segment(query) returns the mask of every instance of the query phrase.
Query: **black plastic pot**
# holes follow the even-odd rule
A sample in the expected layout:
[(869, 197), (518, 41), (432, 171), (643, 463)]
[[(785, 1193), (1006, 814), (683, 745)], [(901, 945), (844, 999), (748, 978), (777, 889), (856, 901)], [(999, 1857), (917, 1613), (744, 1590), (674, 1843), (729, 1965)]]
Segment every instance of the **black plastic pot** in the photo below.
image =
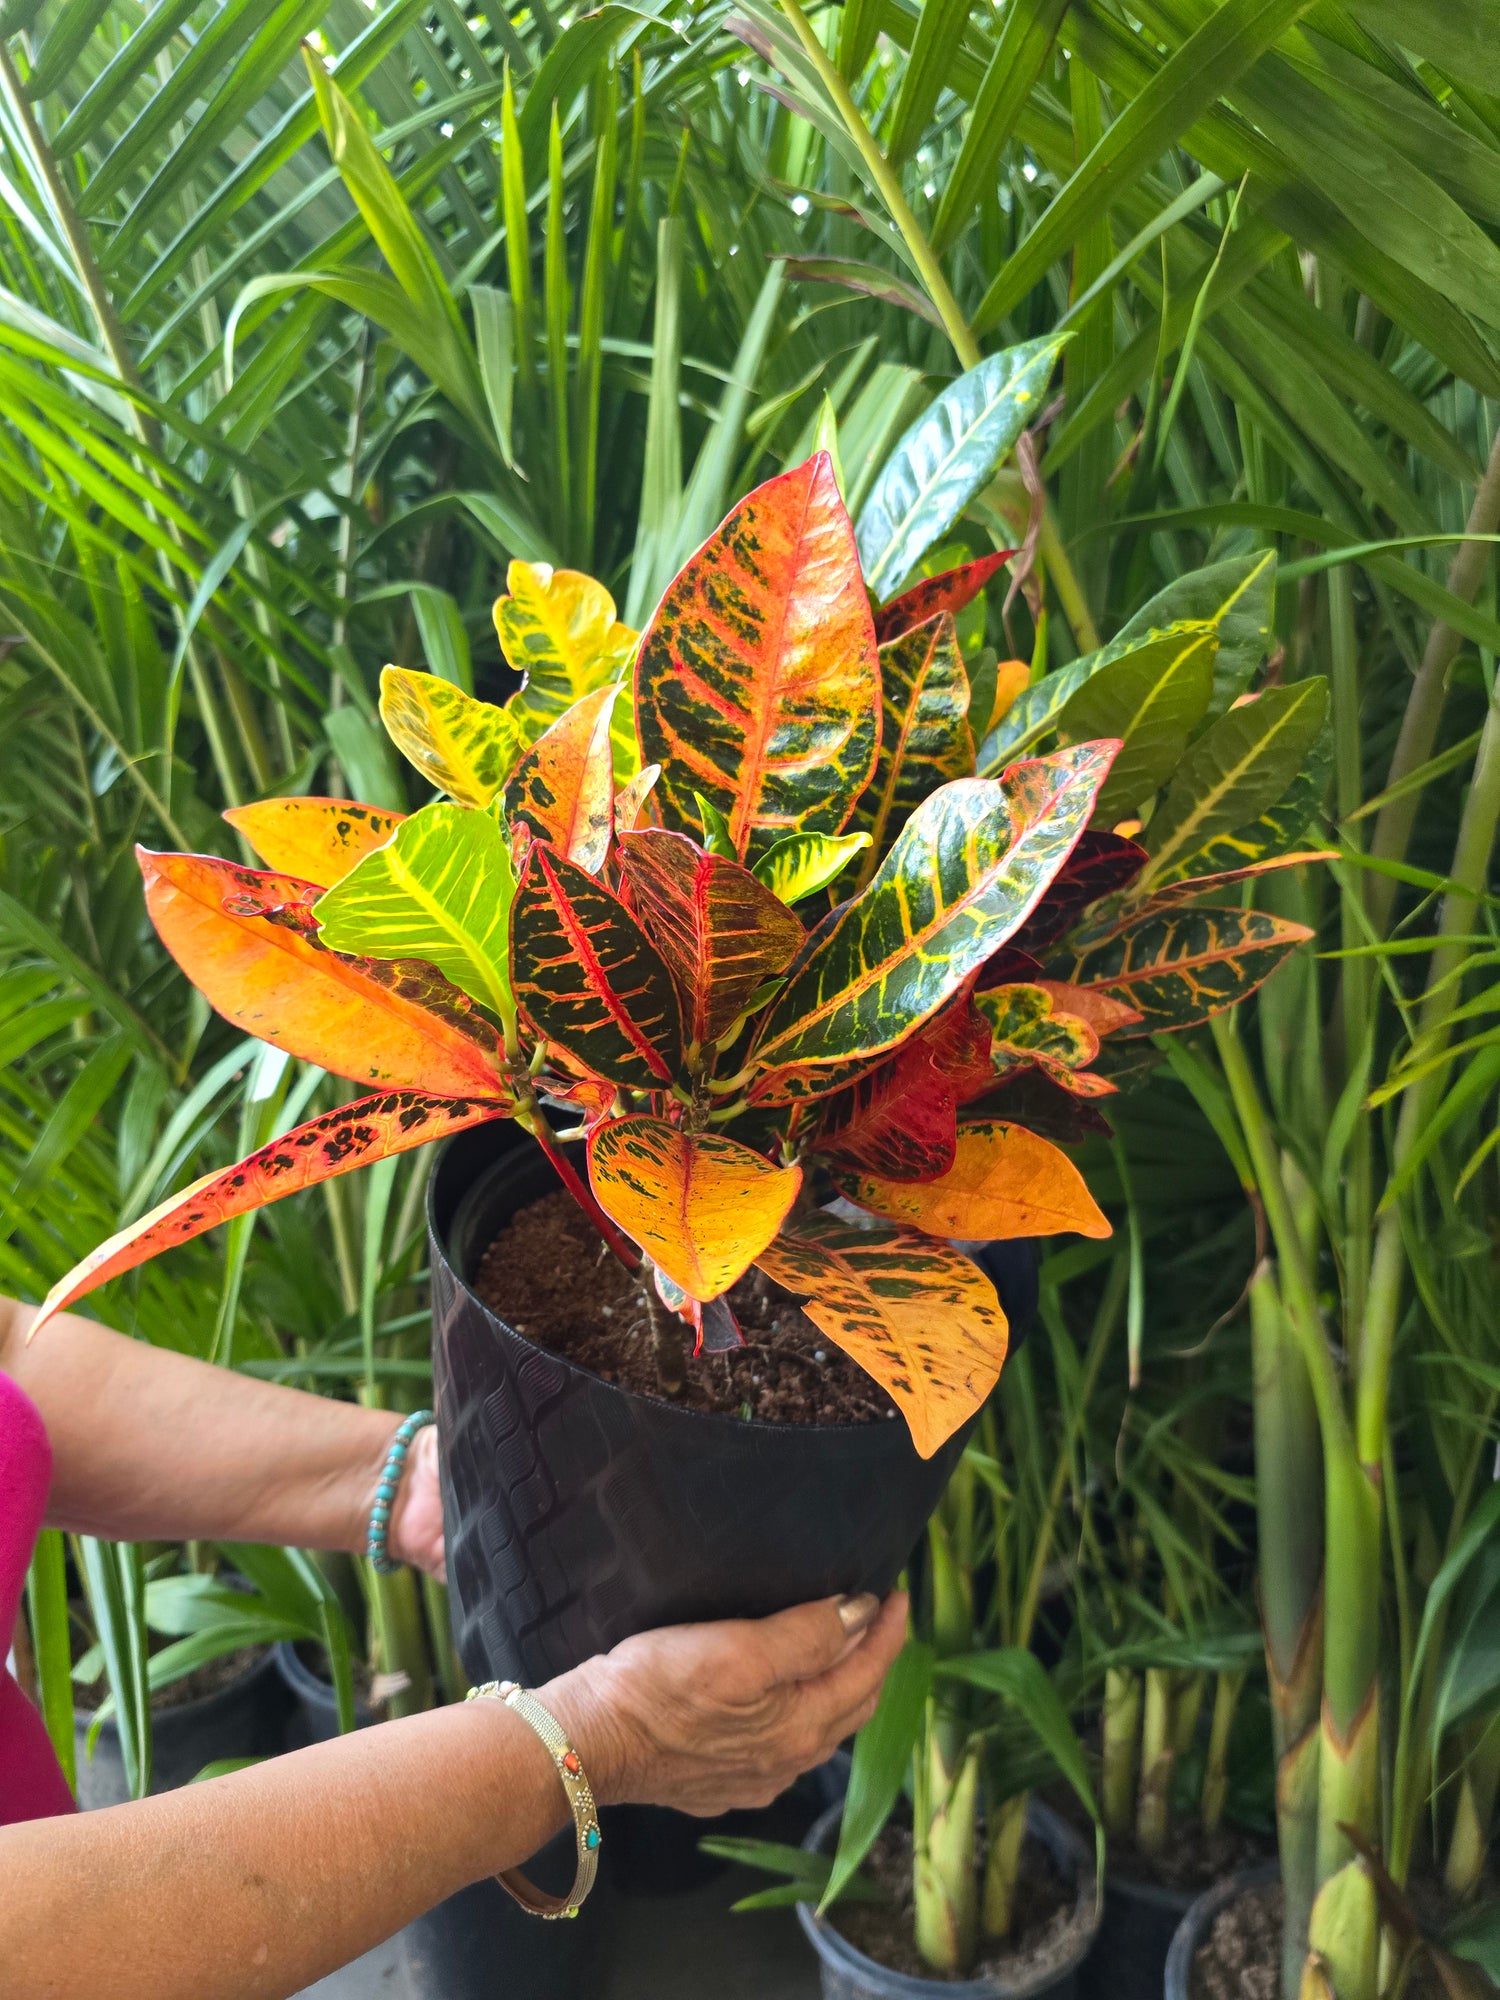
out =
[(457, 1647), (470, 1678), (541, 1681), (643, 1629), (689, 1620), (761, 1615), (836, 1592), (891, 1589), (966, 1440), (962, 1431), (929, 1460), (918, 1458), (903, 1423), (827, 1426), (776, 1425), (687, 1410), (622, 1389), (540, 1347), (510, 1328), (476, 1297), (468, 1282), (488, 1244), (512, 1213), (559, 1183), (538, 1147), (512, 1126), (496, 1123), (456, 1136), (444, 1149), (429, 1192), (436, 1385), (449, 1585)]
[[(288, 1691), (292, 1706), (287, 1739), (289, 1748), (301, 1748), (313, 1743), (333, 1740), (340, 1734), (336, 1694), (331, 1683), (316, 1673), (301, 1657), (294, 1642), (282, 1641), (274, 1647), (276, 1667)], [(380, 1719), (362, 1703), (356, 1703), (356, 1726), (367, 1726)]]
[(1164, 1975), (1164, 2000), (1189, 2000), (1192, 1967), (1196, 1952), (1206, 1940), (1213, 1923), (1220, 1912), (1248, 1892), (1279, 1880), (1279, 1863), (1269, 1862), (1233, 1875), (1214, 1885), (1190, 1903), (1173, 1935), (1165, 1960)]
[[(266, 1757), (284, 1750), (290, 1705), (270, 1649), (254, 1664), (225, 1687), (192, 1702), (152, 1710), (152, 1793), (160, 1793), (188, 1783), (208, 1764), (224, 1759)], [(85, 1745), (94, 1714), (80, 1710), (75, 1715), (77, 1799), (83, 1809), (123, 1804), (130, 1796), (116, 1724), (108, 1718), (101, 1726), (91, 1759)]]
[(1160, 2000), (1164, 1967), (1174, 1935), (1194, 1900), (1194, 1892), (1105, 1874), (1103, 1914), (1094, 1949), (1079, 1981), (1080, 2000)]
[[(1033, 1798), (1027, 1805), (1027, 1835), (1045, 1846), (1062, 1876), (1075, 1885), (1076, 1943), (1054, 1966), (1015, 1983), (983, 1978), (966, 1981), (921, 1978), (893, 1971), (852, 1947), (833, 1926), (817, 1917), (812, 1904), (797, 1904), (797, 1917), (819, 1957), (823, 2000), (1074, 2000), (1078, 1992), (1077, 1974), (1093, 1943), (1096, 1905), (1093, 1851), (1073, 1828), (1049, 1808)], [(802, 1843), (815, 1851), (828, 1851), (835, 1843), (842, 1805), (829, 1808)]]

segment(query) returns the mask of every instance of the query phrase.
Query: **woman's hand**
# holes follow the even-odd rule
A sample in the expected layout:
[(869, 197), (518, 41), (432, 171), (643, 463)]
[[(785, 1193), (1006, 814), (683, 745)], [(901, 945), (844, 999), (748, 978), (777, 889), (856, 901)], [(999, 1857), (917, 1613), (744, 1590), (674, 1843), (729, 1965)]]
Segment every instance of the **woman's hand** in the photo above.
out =
[[(441, 1503), (436, 1426), (427, 1424), (413, 1439), (392, 1509), (387, 1534), (387, 1548), (392, 1557), (429, 1573), (440, 1581), (446, 1581), (443, 1517)], [(372, 1487), (369, 1502), (373, 1506), (374, 1492)]]
[(873, 1713), (883, 1680), (906, 1635), (906, 1597), (896, 1592), (882, 1604), (872, 1596), (817, 1601), (764, 1619), (671, 1627), (634, 1637), (536, 1691), (573, 1740), (599, 1801), (660, 1804), (702, 1816), (768, 1804), (803, 1772), (821, 1763)]

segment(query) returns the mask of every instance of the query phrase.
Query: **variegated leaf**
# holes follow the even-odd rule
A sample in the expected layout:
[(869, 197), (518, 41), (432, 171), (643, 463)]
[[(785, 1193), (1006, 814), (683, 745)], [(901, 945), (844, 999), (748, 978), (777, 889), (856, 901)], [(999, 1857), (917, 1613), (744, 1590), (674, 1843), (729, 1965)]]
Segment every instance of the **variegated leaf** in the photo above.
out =
[(971, 733), (977, 745), (993, 732), (1030, 685), (1031, 671), (1028, 661), (1017, 659), (997, 660), (987, 652), (968, 666), (971, 691), (969, 722)]
[(944, 611), (955, 614), (972, 602), (1016, 551), (1010, 548), (957, 566), (921, 581), (880, 607), (874, 616), (877, 641), (881, 646)]
[(1091, 743), (1011, 767), (1000, 781), (960, 780), (939, 789), (914, 812), (866, 890), (838, 913), (792, 974), (767, 1019), (754, 1053), (765, 1067), (838, 1061), (892, 1047), (940, 1006), (1025, 921), (1068, 856), (1109, 767), (1114, 745)]
[(771, 1243), (801, 1189), (802, 1173), (797, 1165), (780, 1168), (749, 1148), (719, 1134), (689, 1133), (656, 1117), (633, 1116), (603, 1124), (589, 1137), (588, 1156), (591, 1187), (602, 1208), (691, 1299), (708, 1302), (729, 1289)]
[(355, 1082), (415, 1089), (441, 1095), (497, 1097), (505, 1093), (497, 1037), (466, 997), (428, 964), (342, 955), (321, 944), (311, 906), (321, 893), (317, 887), (280, 874), (243, 869), (215, 857), (154, 853), (138, 848), (148, 912), (174, 960), (217, 1010), (242, 1030)]
[(1118, 736), (1123, 746), (1096, 803), (1096, 818), (1102, 827), (1140, 809), (1177, 768), (1193, 733), (1206, 713), (1212, 689), (1217, 637), (1213, 626), (1183, 628), (1174, 639), (1144, 646), (1093, 676), (1066, 705), (1056, 720), (1060, 742)]
[(856, 824), (870, 832), (872, 843), (862, 862), (857, 888), (862, 889), (912, 811), (943, 782), (972, 775), (975, 754), (967, 720), (969, 687), (951, 613), (945, 611), (880, 647), (882, 736), (874, 779), (856, 808)]
[(865, 1175), (838, 1175), (839, 1183), (854, 1202), (896, 1223), (951, 1239), (979, 1241), (1072, 1232), (1095, 1238), (1111, 1235), (1111, 1226), (1091, 1196), (1076, 1166), (1055, 1146), (1019, 1125), (990, 1123), (960, 1128), (954, 1165), (944, 1176), (927, 1183), (898, 1182)]
[(327, 888), (341, 880), (364, 854), (383, 845), (401, 824), (403, 816), (356, 802), (316, 797), (276, 798), (223, 811), (222, 817), (231, 824), (268, 868)]
[(1135, 639), (1183, 620), (1203, 620), (1211, 623), (1219, 639), (1208, 716), (1216, 719), (1247, 689), (1270, 646), (1276, 587), (1276, 557), (1274, 551), (1254, 551), (1178, 577), (1155, 596), (1122, 627), (1116, 639)]
[(606, 886), (538, 841), (527, 860), (513, 910), (511, 956), (513, 992), (540, 1035), (557, 1043), (589, 1073), (627, 1087), (654, 1089), (670, 1085), (680, 1065), (682, 1036), (678, 1004), (670, 972), (631, 912)]
[(659, 791), (668, 823), (687, 830), (697, 826), (696, 793), (722, 812), (739, 859), (793, 830), (840, 832), (873, 770), (879, 732), (878, 670), (872, 620), (848, 520), (826, 452), (804, 464), (765, 483), (739, 503), (668, 588), (640, 647), (635, 673), (635, 709), (642, 756), (663, 766)]
[(1051, 991), (1039, 984), (1022, 983), (999, 986), (975, 994), (973, 1003), (992, 1027), (990, 1059), (997, 1078), (1024, 1067), (1039, 1067), (1063, 1088), (1080, 1095), (1095, 1096), (1111, 1094), (1113, 1087), (1106, 1079), (1088, 1073), (1088, 1067), (1099, 1055), (1099, 1037), (1085, 1019), (1055, 1010)]
[(292, 1130), (236, 1164), (204, 1176), (98, 1246), (53, 1287), (31, 1329), (33, 1336), (51, 1316), (106, 1282), (234, 1217), (260, 1208), (317, 1183), (481, 1123), (509, 1115), (509, 1100), (452, 1098), (405, 1090), (373, 1095), (345, 1105)]
[(621, 679), (640, 635), (617, 620), (615, 602), (603, 585), (584, 573), (516, 560), (509, 563), (506, 594), (494, 604), (494, 622), (507, 663), (524, 676), (523, 685), (505, 706), (529, 740), (548, 728), (581, 698)]
[(785, 970), (806, 936), (801, 922), (741, 864), (706, 852), (680, 832), (648, 829), (619, 838), (620, 862), (635, 908), (677, 982), (689, 1045), (701, 1046), (718, 1040), (744, 1011), (759, 987)]
[(818, 1148), (839, 1164), (895, 1180), (932, 1180), (951, 1169), (955, 1155), (958, 1107), (970, 1097), (990, 1088), (997, 1080), (990, 1059), (990, 1026), (964, 993), (913, 1035), (904, 1045), (826, 1103), (818, 1130)]
[(1008, 1347), (1008, 1325), (994, 1287), (977, 1265), (952, 1247), (906, 1231), (861, 1228), (819, 1213), (800, 1218), (758, 1258), (759, 1269), (804, 1300), (804, 1311), (824, 1333), (887, 1391), (907, 1422), (918, 1454), (930, 1458), (980, 1407), (996, 1383)]
[(381, 675), (380, 714), (392, 741), (431, 784), (461, 805), (486, 807), (505, 782), (527, 740), (518, 723), (502, 709), (478, 700), (438, 676), (387, 665)]
[(611, 717), (618, 689), (612, 683), (584, 696), (565, 710), (521, 757), (504, 788), (505, 818), (522, 820), (567, 859), (594, 875), (602, 868), (611, 842), (614, 801)]
[(1195, 1026), (1250, 994), (1295, 946), (1314, 935), (1307, 928), (1255, 910), (1190, 906), (1140, 918), (1085, 951), (1060, 954), (1047, 969), (1068, 982), (1097, 988), (1138, 1011), (1141, 1021), (1119, 1032), (1123, 1036), (1152, 1034)]
[(1198, 878), (1274, 859), (1318, 836), (1313, 824), (1323, 806), (1332, 770), (1334, 746), (1332, 726), (1327, 720), (1281, 797), (1250, 822), (1214, 837), (1191, 853), (1180, 853), (1169, 865), (1153, 870), (1152, 881), (1159, 889), (1181, 878)]
[(615, 829), (617, 836), (634, 830), (644, 823), (648, 823), (653, 809), (649, 805), (650, 796), (660, 775), (660, 766), (652, 764), (647, 766), (628, 782), (620, 787), (615, 798)]
[(836, 881), (853, 857), (871, 844), (868, 832), (837, 836), (815, 833), (799, 833), (786, 836), (766, 851), (754, 865), (754, 876), (786, 905), (793, 905)]
[(1054, 1013), (1070, 1015), (1086, 1022), (1101, 1040), (1135, 1024), (1140, 1017), (1134, 1008), (1108, 995), (1097, 988), (1075, 985), (1062, 981), (1039, 979), (1035, 983), (1051, 997)]
[(405, 820), (389, 843), (369, 854), (313, 907), (322, 942), (331, 949), (385, 959), (424, 959), (473, 999), (490, 1008), (513, 1037), (515, 1010), (509, 983), (509, 922), (516, 885), (508, 841), (491, 813), (437, 802)]
[(1147, 672), (1177, 658), (1186, 642), (1212, 636), (1213, 627), (1201, 621), (1185, 621), (1160, 631), (1121, 637), (1045, 676), (1018, 696), (978, 748), (976, 766), (981, 776), (996, 773), (1007, 763), (1027, 752), (1058, 729), (1070, 705), (1096, 677), (1120, 668), (1122, 662), (1145, 660)]
[(1145, 848), (1112, 832), (1091, 829), (1084, 832), (1034, 912), (1012, 939), (1015, 946), (1036, 955), (1072, 930), (1087, 909), (1135, 881), (1148, 861)]
[(1177, 878), (1152, 888), (1137, 900), (1128, 895), (1092, 911), (1085, 924), (1075, 931), (1070, 942), (1078, 950), (1143, 917), (1178, 907), (1211, 894), (1218, 894), (1245, 881), (1280, 871), (1338, 859), (1338, 850), (1324, 848), (1288, 853), (1207, 876)]
[(745, 1344), (740, 1328), (725, 1296), (706, 1301), (696, 1300), (657, 1266), (653, 1271), (652, 1281), (662, 1301), (694, 1328), (695, 1337), (694, 1354), (727, 1352)]

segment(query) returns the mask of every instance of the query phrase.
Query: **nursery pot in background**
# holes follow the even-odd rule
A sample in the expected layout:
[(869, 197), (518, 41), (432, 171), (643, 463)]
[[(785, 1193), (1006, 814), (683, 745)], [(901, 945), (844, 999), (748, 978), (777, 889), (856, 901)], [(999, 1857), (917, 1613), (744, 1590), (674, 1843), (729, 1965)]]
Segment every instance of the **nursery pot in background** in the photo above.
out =
[(1189, 2000), (1194, 1958), (1199, 1948), (1206, 1942), (1216, 1917), (1243, 1895), (1279, 1881), (1279, 1863), (1270, 1862), (1237, 1873), (1210, 1887), (1191, 1902), (1173, 1935), (1165, 1960), (1164, 1981), (1165, 2000)]
[(827, 1594), (890, 1590), (944, 1487), (967, 1434), (961, 1431), (928, 1461), (916, 1455), (904, 1422), (810, 1426), (767, 1423), (680, 1408), (615, 1386), (524, 1338), (482, 1303), (469, 1286), (485, 1249), (512, 1214), (559, 1184), (536, 1144), (506, 1123), (457, 1135), (443, 1150), (429, 1192), (436, 1388), (449, 1585), (458, 1652), (473, 1681), (505, 1677), (535, 1685), (641, 1630), (682, 1621), (762, 1615)]
[[(152, 1793), (160, 1793), (188, 1783), (208, 1764), (225, 1759), (267, 1757), (283, 1751), (290, 1703), (270, 1648), (228, 1684), (201, 1698), (172, 1706), (152, 1707)], [(79, 1709), (75, 1716), (77, 1801), (85, 1809), (125, 1803), (130, 1797), (117, 1727), (110, 1718), (101, 1725), (91, 1758), (85, 1746), (94, 1713)]]
[(1094, 1948), (1079, 1980), (1080, 2000), (1160, 2000), (1164, 1968), (1172, 1942), (1187, 1914), (1202, 1898), (1196, 1891), (1114, 1876), (1105, 1870), (1103, 1912)]
[[(1076, 2000), (1078, 1972), (1093, 1942), (1097, 1921), (1093, 1850), (1065, 1820), (1034, 1798), (1027, 1807), (1027, 1839), (1041, 1842), (1073, 1894), (1071, 1918), (1048, 1963), (1013, 1980), (984, 1977), (968, 1980), (917, 1977), (892, 1970), (853, 1947), (829, 1921), (818, 1918), (811, 1903), (797, 1904), (798, 1917), (819, 1958), (823, 2000)], [(842, 1805), (825, 1812), (802, 1843), (813, 1851), (830, 1851), (836, 1842)]]

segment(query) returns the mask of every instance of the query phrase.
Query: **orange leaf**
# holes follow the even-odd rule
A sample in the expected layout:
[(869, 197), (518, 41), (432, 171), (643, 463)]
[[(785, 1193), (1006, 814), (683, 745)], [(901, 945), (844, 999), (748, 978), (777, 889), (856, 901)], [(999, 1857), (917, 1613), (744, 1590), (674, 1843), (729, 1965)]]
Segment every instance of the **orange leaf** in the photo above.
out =
[(322, 892), (314, 885), (280, 874), (245, 869), (215, 857), (138, 851), (149, 913), (163, 941), (184, 972), (223, 1016), (247, 1032), (355, 1082), (456, 1096), (498, 1098), (506, 1094), (496, 1035), (462, 993), (428, 965), (411, 960), (371, 960), (332, 952), (319, 944), (310, 906)]
[(1076, 1166), (1058, 1148), (1021, 1126), (995, 1123), (960, 1130), (953, 1168), (940, 1178), (926, 1183), (902, 1183), (865, 1176), (838, 1175), (839, 1183), (858, 1205), (936, 1236), (969, 1241), (1048, 1235), (1069, 1231), (1097, 1239), (1111, 1235), (1111, 1226), (1092, 1198)]
[(555, 846), (559, 853), (593, 875), (598, 873), (608, 852), (614, 804), (610, 720), (617, 689), (613, 683), (582, 697), (563, 713), (521, 758), (504, 789), (504, 809), (507, 819), (520, 818)]
[(222, 817), (239, 832), (268, 868), (328, 888), (342, 879), (364, 855), (388, 841), (405, 816), (355, 802), (317, 797), (291, 797), (272, 799), (223, 811)]
[(651, 1116), (632, 1116), (600, 1127), (589, 1139), (589, 1171), (594, 1194), (607, 1214), (692, 1298), (707, 1302), (729, 1289), (774, 1238), (801, 1187), (801, 1167), (779, 1168), (741, 1143), (716, 1134), (691, 1134)]
[(1100, 1038), (1139, 1022), (1142, 1017), (1136, 1010), (1101, 989), (1041, 978), (1033, 982), (1051, 997), (1054, 1013), (1071, 1015), (1086, 1022)]
[(1008, 1324), (993, 1284), (971, 1260), (950, 1246), (904, 1231), (865, 1228), (838, 1221), (822, 1213), (802, 1217), (757, 1259), (760, 1270), (804, 1300), (804, 1311), (825, 1334), (887, 1390), (907, 1421), (917, 1453), (928, 1458), (979, 1408), (994, 1387), (1008, 1348)]
[(356, 1100), (292, 1130), (233, 1166), (207, 1174), (98, 1246), (51, 1290), (27, 1338), (32, 1338), (49, 1318), (105, 1282), (235, 1216), (258, 1209), (306, 1187), (480, 1123), (508, 1115), (508, 1107), (493, 1097), (457, 1100), (413, 1091), (397, 1091)]

